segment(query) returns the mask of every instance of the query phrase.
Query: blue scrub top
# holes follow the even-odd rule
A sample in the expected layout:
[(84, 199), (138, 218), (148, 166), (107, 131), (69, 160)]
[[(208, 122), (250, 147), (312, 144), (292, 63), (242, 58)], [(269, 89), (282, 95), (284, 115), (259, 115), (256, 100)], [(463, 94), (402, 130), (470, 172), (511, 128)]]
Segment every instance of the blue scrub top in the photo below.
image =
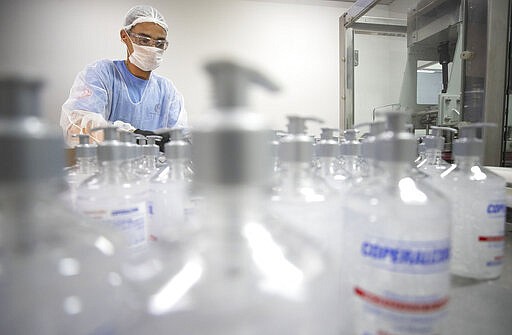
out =
[(70, 95), (63, 108), (69, 110), (83, 110), (101, 114), (105, 119), (113, 122), (117, 120), (129, 123), (136, 128), (144, 130), (154, 130), (162, 128), (170, 128), (175, 126), (181, 113), (185, 113), (183, 98), (170, 80), (152, 72), (148, 80), (143, 80), (132, 75), (126, 67), (124, 61), (100, 60), (88, 66), (78, 74), (71, 90)]

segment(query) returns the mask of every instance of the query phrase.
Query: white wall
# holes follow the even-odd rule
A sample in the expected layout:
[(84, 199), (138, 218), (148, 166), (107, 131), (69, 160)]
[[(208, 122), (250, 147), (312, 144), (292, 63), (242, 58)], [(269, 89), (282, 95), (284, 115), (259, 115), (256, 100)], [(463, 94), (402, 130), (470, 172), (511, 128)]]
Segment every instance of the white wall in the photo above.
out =
[[(270, 94), (256, 88), (251, 95), (253, 109), (264, 113), (270, 120), (273, 128), (286, 129), (286, 114), (314, 115), (325, 120), (325, 126), (337, 127), (339, 79), (338, 62), (338, 19), (352, 3), (318, 0), (289, 1), (241, 0), (147, 0), (141, 2), (153, 5), (161, 11), (170, 25), (169, 39), (171, 44), (163, 64), (157, 72), (172, 79), (184, 96), (192, 126), (210, 106), (209, 82), (202, 68), (206, 60), (226, 55), (258, 68), (283, 87), (279, 94)], [(4, 3), (0, 15), (0, 74), (17, 73), (44, 78), (46, 85), (43, 94), (43, 105), (46, 115), (50, 120), (58, 122), (60, 107), (66, 98), (75, 75), (87, 64), (102, 58), (123, 59), (126, 51), (119, 38), (119, 32), (126, 10), (141, 1), (125, 0), (91, 0), (87, 1), (69, 0), (17, 0)], [(371, 12), (384, 16), (389, 12), (386, 6), (378, 6)], [(311, 132), (317, 134), (319, 126), (311, 126)]]

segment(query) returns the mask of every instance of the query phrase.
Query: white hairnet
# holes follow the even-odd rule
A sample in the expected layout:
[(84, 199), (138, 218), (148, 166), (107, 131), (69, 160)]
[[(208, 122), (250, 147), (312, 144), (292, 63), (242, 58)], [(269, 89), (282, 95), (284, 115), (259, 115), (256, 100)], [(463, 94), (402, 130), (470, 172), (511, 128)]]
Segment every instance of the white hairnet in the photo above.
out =
[(159, 13), (157, 9), (151, 6), (147, 5), (137, 5), (128, 11), (125, 17), (124, 28), (127, 30), (131, 29), (134, 26), (139, 23), (148, 22), (152, 22), (157, 24), (164, 28), (167, 33), (168, 29), (168, 26), (163, 16)]

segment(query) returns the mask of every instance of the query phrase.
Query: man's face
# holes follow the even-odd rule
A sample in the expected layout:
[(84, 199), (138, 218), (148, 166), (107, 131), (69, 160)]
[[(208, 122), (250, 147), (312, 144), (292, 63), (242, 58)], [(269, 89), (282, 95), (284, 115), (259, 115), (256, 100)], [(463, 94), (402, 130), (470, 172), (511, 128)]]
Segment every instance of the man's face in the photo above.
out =
[(128, 32), (121, 30), (121, 37), (123, 41), (127, 46), (130, 55), (133, 51), (132, 42), (142, 46), (148, 46), (157, 47), (165, 50), (167, 47), (167, 40), (166, 42), (167, 33), (164, 28), (159, 25), (155, 23), (149, 22), (145, 22), (134, 25)]

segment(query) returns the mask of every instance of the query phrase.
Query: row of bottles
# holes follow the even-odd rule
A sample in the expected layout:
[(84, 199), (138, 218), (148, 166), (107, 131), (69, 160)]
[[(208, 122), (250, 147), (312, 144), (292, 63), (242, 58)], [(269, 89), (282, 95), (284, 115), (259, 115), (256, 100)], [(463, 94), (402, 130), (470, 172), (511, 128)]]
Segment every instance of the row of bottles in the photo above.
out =
[[(474, 134), (479, 124), (459, 128), (459, 139), (454, 143), (455, 164), (447, 165), (440, 157), (440, 131), (452, 131), (438, 127), (425, 141), (425, 157), (416, 161), (418, 143), (406, 126), (407, 114), (394, 106), (382, 115), (387, 121), (362, 125), (343, 133), (344, 141), (335, 138), (336, 129), (323, 128), (319, 142), (307, 134), (306, 123), (320, 121), (315, 118), (290, 116), (287, 132), (271, 132), (264, 119), (247, 108), (247, 88), (255, 84), (274, 92), (279, 88), (259, 72), (232, 62), (213, 62), (205, 68), (214, 84), (215, 108), (195, 126), (189, 139), (180, 129), (173, 129), (163, 155), (158, 152), (157, 137), (138, 138), (109, 126), (96, 130), (103, 132), (103, 142), (93, 146), (83, 134), (76, 149), (77, 166), (62, 170), (62, 159), (47, 159), (62, 154), (61, 136), (49, 130), (38, 135), (46, 126), (26, 104), (7, 106), (7, 96), (21, 96), (35, 103), (35, 89), (31, 83), (6, 81), (1, 87), (0, 137), (15, 157), (23, 157), (15, 166), (2, 165), (0, 220), (2, 257), (0, 271), (1, 333), (46, 334), (205, 334), (436, 334), (446, 332), (451, 273), (478, 279), (498, 278), (502, 269), (504, 241), (504, 181), (478, 166), (483, 147)], [(70, 190), (63, 197), (61, 188), (48, 186), (50, 177), (62, 186), (65, 171)], [(362, 140), (357, 139), (359, 128), (370, 128)]]

